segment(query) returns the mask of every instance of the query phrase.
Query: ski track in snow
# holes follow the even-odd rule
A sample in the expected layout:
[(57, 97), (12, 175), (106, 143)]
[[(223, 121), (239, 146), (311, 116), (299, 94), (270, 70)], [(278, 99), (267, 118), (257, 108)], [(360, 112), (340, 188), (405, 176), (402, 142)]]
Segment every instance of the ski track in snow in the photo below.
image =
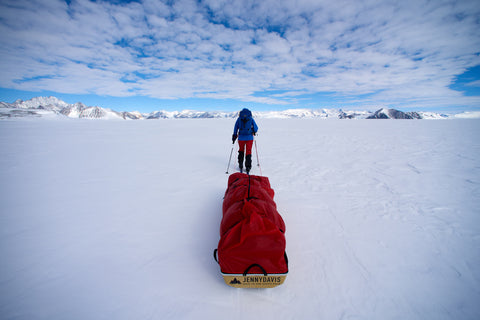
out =
[[(0, 312), (2, 319), (226, 319), (480, 319), (480, 281), (480, 120), (411, 121), (381, 120), (258, 119), (259, 131), (257, 143), (262, 173), (270, 179), (278, 209), (285, 221), (290, 271), (284, 284), (274, 289), (235, 289), (225, 285), (211, 253), (218, 244), (222, 202), (228, 179), (225, 170), (232, 145), (230, 140), (234, 119), (137, 121), (133, 122), (31, 119), (0, 121)], [(252, 174), (260, 174), (254, 153)], [(236, 160), (235, 148), (229, 172), (233, 174)]]

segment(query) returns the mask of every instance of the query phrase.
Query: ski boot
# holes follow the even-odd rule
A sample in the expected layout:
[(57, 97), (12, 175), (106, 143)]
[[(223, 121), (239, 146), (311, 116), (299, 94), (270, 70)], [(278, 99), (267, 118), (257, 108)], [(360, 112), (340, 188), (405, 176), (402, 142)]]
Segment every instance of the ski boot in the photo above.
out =
[(247, 174), (249, 174), (250, 171), (252, 166), (252, 155), (250, 154), (248, 155), (246, 155), (245, 164)]
[(244, 157), (244, 153), (243, 151), (239, 151), (238, 154), (238, 161), (240, 172), (243, 173), (243, 165)]

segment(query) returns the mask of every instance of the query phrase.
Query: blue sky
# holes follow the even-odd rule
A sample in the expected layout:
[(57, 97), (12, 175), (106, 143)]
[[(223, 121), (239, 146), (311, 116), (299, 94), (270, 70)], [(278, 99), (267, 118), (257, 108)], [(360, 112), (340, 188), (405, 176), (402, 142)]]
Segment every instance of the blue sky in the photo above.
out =
[(185, 109), (233, 111), (245, 106), (256, 110), (279, 110), (291, 108), (314, 108), (375, 109), (379, 107), (394, 107), (402, 110), (449, 111), (480, 110), (480, 2), (468, 0), (408, 0), (402, 1), (368, 0), (355, 1), (299, 0), (226, 1), (220, 0), (185, 0), (177, 1), (141, 0), (137, 1), (41, 0), (1, 0), (0, 5), (0, 100), (10, 102), (19, 99), (53, 95), (69, 103), (79, 102), (128, 111), (178, 110)]

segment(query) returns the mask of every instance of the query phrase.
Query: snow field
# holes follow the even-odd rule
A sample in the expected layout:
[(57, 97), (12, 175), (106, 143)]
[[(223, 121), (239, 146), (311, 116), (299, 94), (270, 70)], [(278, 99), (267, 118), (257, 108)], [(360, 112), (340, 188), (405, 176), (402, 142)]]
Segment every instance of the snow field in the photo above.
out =
[[(320, 283), (308, 292), (313, 296), (318, 295), (318, 314), (325, 318), (348, 317), (368, 319), (377, 318), (440, 319), (461, 318), (474, 318), (478, 311), (474, 304), (479, 292), (473, 284), (478, 282), (478, 227), (478, 164), (479, 146), (475, 141), (478, 131), (474, 122), (461, 123), (400, 121), (375, 122), (361, 121), (353, 123), (339, 121), (335, 123), (304, 123), (291, 132), (292, 141), (299, 141), (290, 148), (299, 160), (283, 166), (264, 164), (268, 168), (291, 167), (291, 171), (287, 176), (278, 171), (269, 175), (282, 180), (273, 182), (277, 187), (277, 205), (287, 211), (287, 245), (291, 255), (291, 269), (305, 268), (305, 283), (313, 272)], [(324, 298), (333, 296), (338, 299), (337, 312), (332, 314), (332, 301)], [(470, 314), (464, 310), (466, 304), (471, 306)], [(265, 153), (271, 155), (282, 151), (273, 150)], [(301, 256), (292, 256), (301, 251)]]
[[(254, 319), (475, 319), (480, 317), (480, 216), (479, 120), (412, 121), (406, 120), (376, 120), (258, 119), (259, 131), (257, 143), (262, 173), (270, 179), (278, 209), (286, 224), (287, 251), (290, 261), (290, 272), (283, 286), (271, 289), (235, 289), (225, 285), (211, 253), (218, 243), (222, 200), (228, 177), (225, 172), (231, 147), (232, 119), (134, 121), (42, 120), (0, 121), (0, 286), (0, 313), (4, 319)], [(254, 153), (252, 174), (260, 173)]]

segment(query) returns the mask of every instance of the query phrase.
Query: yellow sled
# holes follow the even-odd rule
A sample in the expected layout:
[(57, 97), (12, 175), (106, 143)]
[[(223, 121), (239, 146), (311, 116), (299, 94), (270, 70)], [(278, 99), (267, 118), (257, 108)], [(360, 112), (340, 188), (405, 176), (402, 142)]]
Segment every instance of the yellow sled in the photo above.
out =
[(268, 275), (260, 274), (250, 274), (246, 275), (240, 274), (226, 274), (222, 273), (225, 283), (230, 286), (237, 288), (272, 288), (281, 285), (285, 280), (287, 274), (272, 274)]
[[(233, 287), (238, 288), (272, 288), (283, 284), (286, 278), (288, 272), (279, 274), (268, 274), (262, 266), (256, 263), (254, 263), (245, 270), (243, 274), (237, 274), (221, 273), (226, 284)], [(248, 273), (250, 269), (255, 267), (259, 268), (263, 273), (259, 274), (250, 274)], [(214, 259), (218, 264), (217, 253), (218, 249), (215, 249), (213, 253)], [(285, 251), (284, 256), (288, 267), (288, 257)]]

